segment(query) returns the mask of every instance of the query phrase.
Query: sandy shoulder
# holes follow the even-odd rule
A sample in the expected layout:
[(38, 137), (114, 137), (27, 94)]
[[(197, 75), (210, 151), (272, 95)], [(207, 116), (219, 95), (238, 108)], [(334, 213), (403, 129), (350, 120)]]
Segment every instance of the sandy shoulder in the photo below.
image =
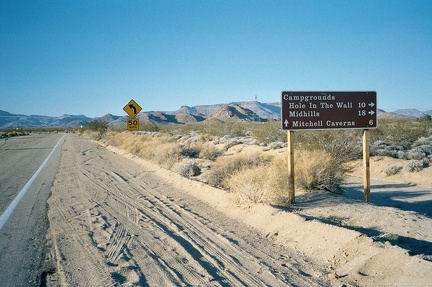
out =
[[(411, 253), (395, 240), (412, 239), (408, 244), (423, 244), (429, 251), (432, 246), (432, 231), (431, 218), (412, 212), (368, 204), (342, 196), (335, 196), (328, 193), (307, 194), (299, 195), (297, 204), (291, 208), (280, 209), (266, 205), (240, 206), (233, 205), (230, 194), (225, 191), (188, 179), (115, 147), (105, 146), (111, 151), (138, 163), (147, 169), (151, 169), (160, 177), (193, 196), (209, 204), (221, 212), (258, 230), (264, 237), (271, 238), (277, 244), (282, 244), (310, 258), (319, 264), (329, 266), (329, 277), (336, 287), (342, 284), (365, 285), (373, 285), (377, 284), (389, 286), (415, 285), (426, 286), (432, 282), (432, 262), (428, 258), (428, 250), (424, 256)], [(388, 178), (375, 176), (389, 163), (381, 159), (371, 164), (374, 179), (394, 181)], [(397, 179), (402, 182), (415, 180), (414, 175), (404, 175)], [(390, 232), (395, 230), (406, 232), (404, 236)], [(354, 171), (353, 176), (361, 176), (361, 169)], [(426, 170), (421, 174), (415, 175), (422, 178), (430, 170)], [(421, 182), (426, 186), (430, 186), (430, 182)], [(421, 250), (421, 246), (415, 246), (416, 250)], [(389, 221), (393, 223), (388, 227)]]

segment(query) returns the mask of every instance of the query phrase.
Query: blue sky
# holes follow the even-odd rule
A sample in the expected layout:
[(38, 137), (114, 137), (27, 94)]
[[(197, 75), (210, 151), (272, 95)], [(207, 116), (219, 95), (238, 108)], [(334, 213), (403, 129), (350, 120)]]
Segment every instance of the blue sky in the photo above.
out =
[(132, 98), (145, 110), (172, 111), (184, 105), (214, 104), (254, 100), (255, 96), (262, 102), (279, 102), (282, 90), (299, 91), (377, 91), (378, 107), (387, 111), (403, 108), (415, 108), (423, 111), (432, 109), (432, 0), (375, 0), (325, 0), (280, 1), (194, 0), (173, 1), (137, 0), (100, 1), (92, 0), (30, 0), (0, 0), (0, 109), (13, 113), (58, 116), (65, 114), (83, 114), (94, 117), (106, 114), (124, 115), (123, 106)]

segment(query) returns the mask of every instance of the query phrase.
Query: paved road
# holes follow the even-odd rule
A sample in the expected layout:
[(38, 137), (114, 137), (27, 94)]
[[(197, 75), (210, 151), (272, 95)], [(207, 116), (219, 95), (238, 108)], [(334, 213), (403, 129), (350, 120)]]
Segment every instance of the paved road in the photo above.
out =
[[(54, 178), (57, 172), (61, 152), (62, 134), (33, 134), (31, 135), (0, 140), (0, 282), (0, 286), (40, 286), (43, 258), (45, 246), (45, 236), (48, 225), (47, 216), (47, 201)], [(8, 218), (4, 215), (12, 210), (8, 208), (21, 191), (26, 191), (22, 198)], [(33, 176), (51, 153), (49, 160), (36, 177)], [(58, 142), (59, 146), (52, 152)], [(31, 184), (26, 184), (32, 179)]]

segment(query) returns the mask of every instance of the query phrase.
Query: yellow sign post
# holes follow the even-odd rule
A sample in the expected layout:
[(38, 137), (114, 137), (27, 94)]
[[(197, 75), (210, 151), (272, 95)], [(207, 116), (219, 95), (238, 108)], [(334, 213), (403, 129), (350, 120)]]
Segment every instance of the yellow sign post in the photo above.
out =
[(128, 104), (127, 103), (123, 109), (130, 117), (134, 118), (142, 109), (133, 99), (131, 100), (130, 100)]

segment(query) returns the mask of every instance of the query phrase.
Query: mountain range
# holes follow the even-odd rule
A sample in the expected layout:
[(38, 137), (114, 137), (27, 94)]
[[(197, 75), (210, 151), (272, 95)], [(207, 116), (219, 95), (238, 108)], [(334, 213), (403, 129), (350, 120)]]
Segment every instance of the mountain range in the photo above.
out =
[[(276, 121), (280, 120), (281, 108), (281, 103), (263, 103), (256, 101), (248, 101), (246, 102), (234, 102), (226, 104), (200, 105), (191, 107), (187, 106), (183, 106), (179, 109), (175, 111), (149, 111), (138, 114), (141, 125), (148, 123), (163, 124), (175, 123), (179, 124), (203, 122), (210, 120), (236, 120), (250, 122), (255, 122)], [(92, 121), (106, 121), (111, 126), (125, 125), (128, 116), (116, 116), (111, 114), (107, 114), (101, 117), (91, 118), (84, 115), (63, 115), (59, 117), (55, 117), (35, 115), (26, 115), (14, 114), (0, 110), (0, 129), (21, 128), (38, 128), (49, 127), (56, 128), (60, 127), (69, 128), (75, 128), (88, 125)], [(378, 119), (384, 119), (418, 118), (427, 115), (432, 115), (432, 109), (424, 112), (414, 109), (399, 109), (393, 112), (386, 112), (383, 110), (378, 110)]]

